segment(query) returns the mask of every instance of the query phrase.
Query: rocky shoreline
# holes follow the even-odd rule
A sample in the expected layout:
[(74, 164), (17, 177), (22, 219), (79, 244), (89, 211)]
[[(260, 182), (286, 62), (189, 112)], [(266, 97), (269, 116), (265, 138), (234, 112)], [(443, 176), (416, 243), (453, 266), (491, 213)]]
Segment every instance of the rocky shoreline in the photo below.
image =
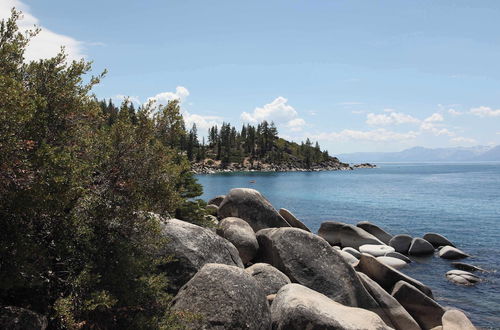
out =
[[(283, 208), (278, 211), (256, 190), (237, 187), (224, 196), (217, 196), (208, 202), (214, 228), (203, 228), (174, 218), (164, 221), (164, 232), (170, 243), (168, 252), (177, 260), (167, 271), (175, 298), (172, 305), (173, 311), (184, 315), (196, 315), (186, 327), (196, 329), (378, 329), (417, 330), (421, 329), (466, 330), (476, 329), (464, 312), (435, 302), (431, 288), (404, 274), (402, 269), (410, 266), (412, 256), (431, 255), (449, 259), (459, 259), (469, 257), (441, 234), (427, 233), (422, 238), (405, 235), (392, 235), (371, 222), (360, 222), (356, 226), (334, 221), (324, 221), (316, 235), (289, 211)], [(462, 263), (454, 263), (459, 270), (452, 270), (444, 277), (458, 285), (472, 285), (480, 281), (480, 277), (470, 272), (481, 270), (475, 266)]]
[(257, 163), (251, 165), (247, 163), (243, 164), (239, 163), (231, 163), (224, 167), (219, 164), (221, 163), (192, 163), (192, 171), (196, 174), (211, 174), (222, 173), (245, 172), (308, 172), (331, 171), (341, 171), (365, 168), (375, 168), (376, 165), (367, 163), (361, 164), (349, 165), (349, 164), (336, 161), (327, 161), (320, 163), (314, 164), (309, 168), (303, 167), (299, 164), (291, 164), (293, 163), (283, 164)]

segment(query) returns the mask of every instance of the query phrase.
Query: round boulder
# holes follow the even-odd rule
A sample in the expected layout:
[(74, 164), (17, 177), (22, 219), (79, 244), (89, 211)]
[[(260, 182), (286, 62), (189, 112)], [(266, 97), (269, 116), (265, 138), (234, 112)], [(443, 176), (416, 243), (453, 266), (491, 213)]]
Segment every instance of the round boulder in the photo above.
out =
[(430, 243), (436, 248), (440, 246), (445, 246), (449, 245), (450, 246), (455, 247), (455, 245), (445, 237), (439, 234), (435, 233), (427, 233), (422, 237)]
[(287, 221), (290, 226), (298, 228), (311, 232), (311, 230), (302, 222), (292, 214), (289, 210), (282, 208), (279, 210), (279, 214)]
[(239, 218), (233, 217), (228, 217), (221, 220), (217, 229), (217, 234), (218, 234), (233, 244), (237, 249), (243, 264), (246, 264), (256, 256), (259, 246), (254, 231), (247, 222)]
[(264, 291), (254, 278), (242, 269), (237, 267), (219, 264), (206, 264), (190, 281), (185, 284), (173, 300), (172, 307), (172, 312), (193, 314), (197, 317), (187, 321), (188, 328), (195, 329), (269, 329), (271, 324), (271, 318), (269, 306)]
[(360, 228), (349, 224), (345, 224), (341, 229), (340, 238), (340, 242), (343, 247), (350, 247), (354, 248), (358, 250), (360, 246), (368, 244), (377, 245), (384, 245), (384, 243), (377, 238), (371, 234)]
[(276, 294), (280, 288), (287, 284), (291, 283), (290, 279), (283, 273), (276, 268), (268, 264), (264, 263), (257, 263), (245, 269), (245, 271), (251, 275), (259, 284), (263, 289), (266, 295)]
[(351, 330), (360, 329), (371, 330), (369, 329), (377, 330), (390, 329), (378, 315), (364, 309), (345, 306), (334, 301), (324, 295), (299, 284), (289, 284), (280, 289), (271, 306), (272, 322), (272, 328), (278, 330), (328, 329)]
[(277, 227), (291, 227), (286, 221), (273, 207), (269, 201), (262, 196), (257, 190), (246, 188), (236, 188), (231, 190), (221, 203), (219, 207), (218, 214), (219, 218), (233, 217), (237, 217), (242, 219), (249, 223), (253, 230), (256, 232), (261, 229)]
[(389, 241), (389, 245), (395, 249), (395, 251), (403, 254), (407, 254), (413, 239), (411, 236), (404, 234), (398, 234), (400, 235), (396, 235)]
[(366, 253), (376, 257), (380, 256), (384, 256), (385, 254), (390, 252), (394, 252), (396, 250), (392, 247), (387, 245), (378, 245), (366, 244), (359, 247), (359, 251), (362, 253)]
[(318, 235), (326, 240), (329, 244), (333, 246), (340, 245), (340, 238), (341, 230), (345, 223), (333, 221), (326, 221), (322, 223), (321, 223), (320, 227), (318, 231)]
[(456, 284), (470, 286), (468, 285), (473, 285), (480, 281), (479, 277), (469, 272), (461, 270), (451, 270), (446, 273), (446, 278), (450, 281)]
[(463, 312), (455, 309), (450, 309), (445, 312), (442, 319), (443, 330), (476, 330), (476, 328)]
[(454, 247), (450, 246), (446, 246), (439, 250), (439, 257), (446, 259), (458, 259), (470, 257), (471, 256), (462, 251)]
[(421, 238), (413, 238), (412, 242), (408, 251), (409, 256), (410, 255), (417, 256), (426, 255), (434, 253), (434, 247), (427, 241)]
[(385, 256), (380, 256), (375, 258), (377, 259), (377, 260), (383, 263), (396, 269), (399, 269), (407, 266), (408, 264), (404, 261), (398, 258), (396, 258)]
[(175, 219), (169, 219), (162, 223), (162, 232), (169, 242), (164, 247), (162, 254), (166, 256), (172, 256), (174, 260), (160, 266), (160, 270), (164, 270), (169, 282), (169, 289), (170, 293), (176, 293), (201, 267), (207, 263), (217, 263), (237, 266), (243, 268), (243, 264), (239, 256), (238, 251), (233, 244), (208, 229), (183, 221)]
[(359, 222), (356, 226), (362, 229), (371, 234), (380, 240), (385, 244), (389, 244), (390, 240), (393, 236), (382, 229), (376, 225), (371, 223), (372, 222), (365, 221), (361, 221), (363, 222)]

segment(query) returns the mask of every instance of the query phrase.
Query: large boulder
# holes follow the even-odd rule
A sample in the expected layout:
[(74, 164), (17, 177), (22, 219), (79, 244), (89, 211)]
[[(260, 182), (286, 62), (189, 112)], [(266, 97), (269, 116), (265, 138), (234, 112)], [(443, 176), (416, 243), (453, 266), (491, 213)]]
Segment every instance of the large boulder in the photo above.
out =
[(439, 250), (439, 257), (446, 259), (458, 259), (470, 257), (471, 256), (467, 254), (459, 249), (456, 248), (451, 246), (444, 246), (443, 248)]
[(217, 231), (218, 234), (233, 244), (237, 249), (243, 264), (246, 264), (256, 256), (259, 246), (254, 231), (247, 222), (239, 218), (233, 217), (228, 217), (220, 221)]
[(186, 326), (191, 329), (269, 329), (271, 324), (271, 318), (269, 306), (264, 291), (254, 278), (242, 269), (237, 267), (219, 264), (205, 264), (190, 281), (185, 284), (173, 300), (172, 305), (172, 311), (183, 314), (187, 313), (195, 316), (192, 320), (188, 320)]
[(320, 227), (318, 231), (318, 235), (326, 240), (330, 245), (335, 246), (340, 245), (341, 230), (345, 223), (333, 221), (326, 221), (322, 223), (321, 223)]
[(466, 271), (460, 270), (450, 270), (445, 275), (448, 280), (456, 284), (465, 285), (467, 286), (475, 284), (481, 280), (478, 276)]
[(362, 272), (367, 275), (388, 292), (391, 292), (395, 284), (400, 281), (406, 281), (416, 287), (429, 297), (433, 298), (432, 291), (422, 283), (404, 274), (392, 267), (381, 262), (371, 255), (366, 254), (362, 254), (359, 262), (355, 269)]
[(18, 307), (12, 306), (2, 306), (0, 309), (0, 329), (17, 330), (44, 330), (47, 328), (48, 322), (46, 317), (30, 310)]
[(272, 322), (272, 328), (278, 330), (328, 329), (345, 330), (351, 330), (370, 329), (377, 330), (390, 329), (379, 316), (372, 312), (359, 308), (345, 306), (336, 302), (324, 295), (299, 284), (289, 284), (280, 289), (271, 306)]
[(290, 226), (298, 228), (311, 232), (311, 230), (302, 222), (292, 214), (289, 210), (282, 208), (279, 210), (279, 214), (290, 224)]
[(429, 242), (424, 239), (420, 238), (413, 238), (412, 242), (408, 251), (408, 254), (411, 255), (415, 256), (428, 255), (434, 253), (434, 247)]
[(404, 234), (400, 234), (392, 237), (390, 241), (389, 240), (389, 245), (395, 249), (395, 251), (404, 254), (408, 254), (408, 251), (410, 247), (411, 243), (413, 239), (411, 236)]
[(418, 324), (405, 309), (401, 306), (397, 300), (388, 293), (374, 281), (366, 275), (358, 271), (358, 275), (362, 281), (363, 284), (370, 294), (378, 303), (384, 312), (388, 317), (390, 319), (393, 326), (396, 330), (420, 330), (420, 326)]
[(299, 283), (319, 292), (344, 305), (372, 310), (376, 311), (379, 307), (363, 286), (356, 274), (355, 270), (345, 261), (338, 251), (334, 250), (325, 240), (318, 236), (296, 228), (279, 228), (275, 229), (265, 229), (257, 232), (257, 238), (259, 242), (262, 261), (271, 264), (287, 275), (292, 282)]
[(359, 247), (359, 251), (362, 253), (366, 253), (376, 257), (380, 256), (384, 256), (386, 253), (393, 252), (395, 251), (393, 247), (386, 245), (380, 245), (366, 244)]
[(455, 245), (445, 237), (439, 234), (435, 233), (427, 233), (422, 237), (430, 243), (436, 248), (440, 246), (445, 246), (449, 245), (450, 246), (455, 247)]
[(276, 294), (280, 288), (287, 284), (291, 283), (290, 279), (283, 273), (276, 268), (268, 264), (264, 263), (256, 263), (249, 267), (244, 270), (251, 275), (259, 284), (263, 289), (266, 295)]
[(377, 238), (371, 234), (360, 228), (349, 224), (345, 224), (341, 229), (340, 240), (342, 247), (351, 247), (359, 250), (360, 246), (368, 244), (373, 245), (384, 245), (384, 243)]
[(242, 219), (249, 223), (253, 230), (256, 232), (261, 229), (279, 227), (290, 227), (286, 220), (274, 209), (270, 202), (266, 199), (257, 190), (246, 188), (234, 188), (227, 194), (219, 207), (218, 214), (219, 218), (233, 217), (237, 217)]
[(399, 281), (393, 288), (392, 295), (408, 312), (417, 322), (423, 329), (430, 329), (441, 325), (441, 319), (445, 311), (443, 307), (441, 306), (428, 296), (424, 294), (418, 289), (412, 285), (404, 281)]
[(455, 309), (451, 309), (446, 311), (442, 317), (442, 322), (443, 330), (476, 330), (476, 328), (463, 312)]
[(390, 244), (389, 243), (390, 240), (393, 236), (382, 229), (376, 225), (371, 223), (372, 222), (364, 221), (360, 221), (356, 226), (362, 229), (371, 234), (377, 238), (381, 241), (386, 244)]
[(233, 244), (208, 229), (183, 221), (175, 219), (169, 219), (162, 223), (162, 231), (168, 242), (163, 249), (162, 254), (166, 256), (171, 256), (175, 259), (161, 266), (159, 270), (164, 270), (169, 282), (169, 292), (175, 293), (188, 281), (194, 276), (199, 269), (207, 263), (216, 263), (237, 266), (243, 268), (243, 264), (239, 256), (238, 251)]
[(211, 199), (206, 203), (208, 204), (212, 204), (218, 206), (221, 204), (225, 197), (225, 195), (220, 195)]

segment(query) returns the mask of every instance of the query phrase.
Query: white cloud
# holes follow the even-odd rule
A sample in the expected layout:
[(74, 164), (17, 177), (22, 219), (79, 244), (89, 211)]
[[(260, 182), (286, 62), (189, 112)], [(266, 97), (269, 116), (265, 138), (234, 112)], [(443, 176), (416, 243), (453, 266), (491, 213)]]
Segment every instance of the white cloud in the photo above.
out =
[(448, 109), (448, 113), (454, 116), (458, 116), (463, 114), (463, 113), (452, 108), (450, 109)]
[(28, 61), (52, 57), (60, 51), (61, 46), (64, 46), (69, 60), (79, 60), (85, 57), (84, 50), (85, 43), (65, 35), (56, 33), (44, 27), (40, 24), (39, 19), (32, 15), (28, 6), (19, 0), (2, 0), (0, 3), (0, 19), (4, 19), (9, 18), (13, 7), (23, 12), (23, 19), (18, 22), (21, 31), (24, 31), (34, 29), (34, 24), (41, 28), (40, 33), (32, 39), (25, 52), (25, 59)]
[(361, 110), (354, 110), (350, 112), (353, 114), (363, 114), (367, 111)]
[(147, 102), (153, 101), (154, 102), (158, 105), (165, 105), (170, 101), (174, 100), (178, 100), (181, 102), (185, 100), (189, 95), (190, 94), (187, 88), (186, 88), (182, 86), (177, 86), (175, 92), (162, 92), (154, 96), (147, 99)]
[(439, 113), (434, 113), (429, 117), (427, 118), (423, 121), (428, 123), (431, 122), (440, 122), (444, 121), (444, 117)]
[(189, 129), (191, 128), (193, 124), (196, 124), (198, 130), (198, 134), (205, 135), (207, 130), (211, 127), (216, 125), (221, 126), (222, 118), (217, 116), (206, 116), (195, 114), (191, 114), (187, 111), (182, 111), (182, 113), (185, 123), (186, 128)]
[(410, 131), (405, 133), (401, 133), (388, 130), (382, 128), (368, 131), (352, 130), (347, 129), (337, 132), (322, 133), (312, 137), (317, 140), (338, 141), (346, 141), (353, 140), (360, 141), (383, 142), (394, 141), (411, 140), (416, 138), (420, 134), (414, 131)]
[(500, 109), (495, 110), (490, 107), (482, 106), (479, 107), (470, 109), (470, 113), (471, 113), (480, 117), (499, 117), (500, 115)]
[(407, 114), (395, 112), (390, 112), (387, 114), (377, 114), (371, 113), (367, 114), (366, 123), (371, 126), (380, 126), (405, 124), (410, 123), (419, 123), (420, 120)]
[(455, 137), (449, 140), (452, 141), (450, 142), (457, 143), (474, 144), (478, 143), (477, 142), (476, 140), (472, 138), (460, 137)]
[(305, 120), (301, 118), (296, 118), (291, 120), (285, 125), (293, 131), (298, 131), (302, 130), (303, 126), (307, 125), (306, 124)]

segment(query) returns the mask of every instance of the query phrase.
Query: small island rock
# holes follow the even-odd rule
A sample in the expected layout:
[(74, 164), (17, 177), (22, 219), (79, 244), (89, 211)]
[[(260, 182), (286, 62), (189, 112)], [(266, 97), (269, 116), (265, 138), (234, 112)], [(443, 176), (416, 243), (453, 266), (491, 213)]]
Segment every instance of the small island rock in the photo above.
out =
[(434, 253), (434, 247), (427, 241), (421, 238), (413, 238), (412, 242), (408, 251), (408, 254), (411, 255), (415, 256), (428, 255)]
[(462, 251), (454, 247), (450, 246), (444, 246), (443, 248), (439, 250), (439, 257), (446, 259), (458, 259), (470, 257), (471, 256)]
[(465, 285), (471, 285), (475, 284), (480, 281), (479, 277), (469, 272), (461, 270), (451, 270), (446, 273), (446, 278), (450, 281), (456, 284)]
[(393, 247), (395, 251), (403, 254), (407, 254), (413, 239), (411, 236), (404, 234), (398, 234), (400, 235), (396, 235), (390, 240), (389, 245)]

